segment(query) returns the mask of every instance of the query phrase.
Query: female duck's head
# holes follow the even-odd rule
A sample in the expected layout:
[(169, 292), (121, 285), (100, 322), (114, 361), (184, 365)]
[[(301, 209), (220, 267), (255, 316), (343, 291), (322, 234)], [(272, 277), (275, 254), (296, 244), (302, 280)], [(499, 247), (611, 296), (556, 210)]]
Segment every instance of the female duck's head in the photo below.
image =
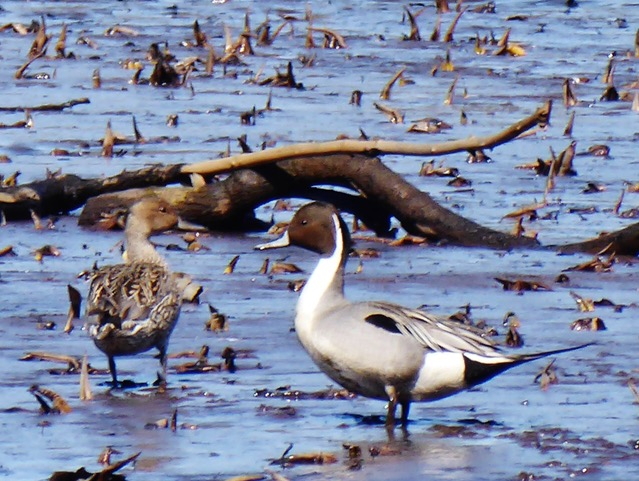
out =
[(130, 207), (125, 227), (126, 249), (124, 256), (126, 263), (145, 262), (165, 266), (167, 261), (157, 252), (154, 245), (149, 241), (149, 237), (176, 227), (180, 220), (176, 212), (167, 202), (157, 198), (144, 198)]
[(261, 250), (295, 245), (312, 251), (324, 256), (332, 256), (337, 248), (342, 250), (343, 255), (347, 254), (351, 246), (351, 241), (348, 228), (335, 207), (326, 203), (314, 202), (304, 206), (298, 210), (292, 219), (287, 230), (282, 237), (269, 243), (258, 245), (256, 248)]
[(139, 231), (149, 236), (155, 234), (174, 228), (178, 225), (179, 218), (175, 210), (164, 200), (157, 198), (144, 198), (130, 207), (125, 230), (130, 231), (130, 230)]

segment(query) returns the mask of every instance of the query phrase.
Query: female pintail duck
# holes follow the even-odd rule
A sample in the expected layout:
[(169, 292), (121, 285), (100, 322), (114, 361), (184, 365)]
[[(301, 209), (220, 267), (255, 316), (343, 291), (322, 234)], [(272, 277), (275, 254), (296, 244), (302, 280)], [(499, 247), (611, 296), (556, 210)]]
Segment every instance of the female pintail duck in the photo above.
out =
[(107, 355), (114, 388), (118, 385), (115, 357), (133, 355), (145, 352), (154, 347), (158, 349), (162, 370), (159, 374), (162, 386), (166, 383), (167, 353), (169, 339), (179, 317), (182, 300), (182, 293), (175, 277), (169, 270), (165, 260), (156, 250), (149, 237), (177, 226), (179, 217), (167, 203), (156, 198), (147, 198), (136, 203), (130, 208), (125, 227), (126, 249), (126, 263), (102, 267), (88, 274), (90, 285), (87, 303), (87, 315), (97, 317), (97, 325), (90, 326), (90, 334), (98, 348)]
[(297, 305), (295, 328), (301, 343), (318, 367), (333, 380), (352, 392), (375, 399), (388, 400), (386, 425), (394, 426), (397, 404), (402, 405), (401, 420), (403, 427), (407, 424), (410, 405), (412, 401), (430, 401), (446, 397), (480, 384), (513, 367), (542, 357), (585, 347), (581, 346), (545, 352), (521, 355), (506, 355), (491, 341), (481, 336), (478, 330), (457, 322), (439, 319), (425, 312), (407, 308), (391, 303), (374, 301), (350, 302), (344, 297), (344, 268), (350, 248), (350, 235), (344, 221), (333, 206), (321, 203), (312, 203), (304, 206), (295, 214), (286, 232), (280, 239), (256, 248), (265, 249), (296, 245), (321, 254), (321, 259), (302, 290)]

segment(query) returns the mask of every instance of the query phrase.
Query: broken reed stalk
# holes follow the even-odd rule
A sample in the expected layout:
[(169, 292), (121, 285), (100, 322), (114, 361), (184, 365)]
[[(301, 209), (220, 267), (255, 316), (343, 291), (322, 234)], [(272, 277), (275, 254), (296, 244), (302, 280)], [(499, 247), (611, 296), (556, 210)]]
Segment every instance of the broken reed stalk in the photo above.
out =
[(385, 100), (389, 100), (392, 87), (393, 87), (396, 82), (403, 74), (407, 67), (403, 67), (399, 69), (387, 83), (382, 90), (380, 94), (380, 99)]
[(419, 28), (416, 22), (416, 15), (412, 14), (408, 7), (404, 7), (410, 23), (410, 31), (409, 35), (404, 37), (404, 40), (411, 41), (421, 41), (421, 37), (420, 33)]
[(93, 397), (89, 380), (88, 365), (88, 356), (85, 354), (82, 360), (80, 379), (80, 399), (88, 401), (93, 399)]
[(487, 149), (500, 145), (516, 138), (523, 133), (536, 126), (545, 126), (551, 113), (552, 101), (549, 100), (533, 114), (494, 135), (480, 138), (475, 137), (436, 144), (420, 143), (412, 143), (378, 140), (363, 141), (350, 139), (325, 142), (316, 142), (302, 143), (219, 159), (205, 161), (183, 166), (181, 172), (185, 174), (198, 173), (204, 175), (219, 174), (242, 168), (248, 168), (272, 163), (283, 160), (316, 156), (346, 154), (361, 154), (373, 157), (388, 154), (419, 156), (435, 156), (470, 150)]
[(331, 29), (326, 28), (322, 28), (309, 26), (308, 29), (309, 32), (318, 32), (328, 36), (334, 39), (338, 47), (343, 49), (347, 48), (346, 42), (343, 36), (337, 32)]
[(451, 23), (449, 27), (444, 36), (443, 42), (448, 43), (453, 41), (453, 37), (454, 31), (461, 17), (465, 12), (467, 10), (467, 6), (459, 11)]

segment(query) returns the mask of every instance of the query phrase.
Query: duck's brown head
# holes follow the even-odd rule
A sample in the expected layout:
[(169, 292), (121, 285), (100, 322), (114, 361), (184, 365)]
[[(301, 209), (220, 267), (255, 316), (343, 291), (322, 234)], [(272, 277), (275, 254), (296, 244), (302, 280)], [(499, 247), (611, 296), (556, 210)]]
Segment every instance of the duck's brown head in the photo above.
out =
[(351, 244), (349, 230), (336, 208), (330, 204), (318, 202), (313, 202), (300, 208), (293, 217), (285, 234), (280, 239), (255, 247), (261, 250), (295, 245), (312, 251), (322, 255), (332, 255), (338, 245), (344, 253), (349, 251)]

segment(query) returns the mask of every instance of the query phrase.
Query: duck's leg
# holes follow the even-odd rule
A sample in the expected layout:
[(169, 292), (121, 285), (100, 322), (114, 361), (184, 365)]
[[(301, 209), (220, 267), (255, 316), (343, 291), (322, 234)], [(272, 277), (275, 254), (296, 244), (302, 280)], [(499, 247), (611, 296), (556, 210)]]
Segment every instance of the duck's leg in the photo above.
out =
[(408, 399), (403, 399), (400, 401), (401, 409), (401, 424), (403, 428), (406, 428), (408, 424), (408, 419), (410, 408), (410, 400)]
[(398, 402), (396, 388), (393, 386), (386, 386), (385, 389), (389, 399), (387, 409), (386, 424), (385, 422), (386, 427), (392, 429), (395, 425), (395, 419), (396, 409)]
[(156, 383), (159, 388), (164, 389), (167, 387), (167, 350), (166, 346), (158, 346), (159, 354), (159, 358), (161, 366), (161, 370), (158, 373), (158, 379)]
[(112, 387), (114, 388), (118, 388), (119, 386), (117, 379), (117, 372), (116, 367), (115, 360), (114, 356), (108, 356), (109, 368), (112, 378)]
[(117, 375), (117, 371), (114, 356), (108, 356), (109, 366), (109, 370), (111, 374), (112, 378), (112, 382), (105, 382), (104, 385), (110, 385), (114, 389), (128, 389), (135, 388), (146, 385), (146, 383), (137, 383), (132, 380), (126, 379), (122, 381), (118, 381)]

